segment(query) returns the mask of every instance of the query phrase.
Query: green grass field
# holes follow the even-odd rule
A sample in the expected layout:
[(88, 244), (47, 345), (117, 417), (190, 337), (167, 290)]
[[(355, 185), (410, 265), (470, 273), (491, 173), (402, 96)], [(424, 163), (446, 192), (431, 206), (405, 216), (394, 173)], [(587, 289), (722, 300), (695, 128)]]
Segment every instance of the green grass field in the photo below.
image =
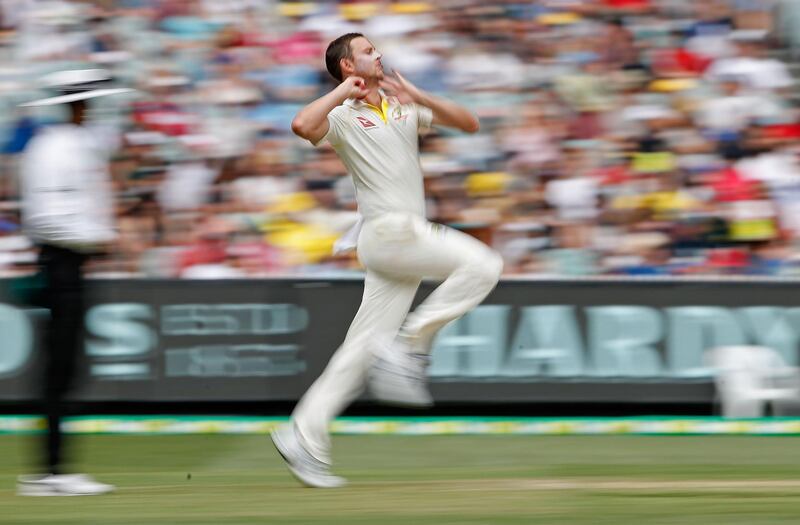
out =
[(22, 498), (14, 495), (15, 476), (30, 469), (33, 458), (33, 436), (0, 436), (0, 524), (284, 524), (386, 524), (419, 525), (482, 524), (750, 524), (797, 523), (800, 515), (799, 437), (489, 436), (339, 436), (335, 437), (336, 471), (351, 480), (349, 488), (326, 491), (300, 488), (288, 474), (265, 436), (245, 435), (131, 436), (79, 436), (75, 442), (79, 468), (118, 486), (116, 494), (91, 498)]

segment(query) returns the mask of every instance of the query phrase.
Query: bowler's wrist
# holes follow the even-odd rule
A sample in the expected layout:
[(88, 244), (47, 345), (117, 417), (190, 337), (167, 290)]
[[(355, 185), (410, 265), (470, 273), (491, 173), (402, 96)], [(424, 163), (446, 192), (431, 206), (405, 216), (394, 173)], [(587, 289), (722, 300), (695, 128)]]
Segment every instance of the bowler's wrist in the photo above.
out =
[(418, 94), (412, 98), (415, 103), (422, 106), (429, 107), (433, 104), (433, 96), (426, 92), (419, 90)]
[(350, 94), (351, 88), (343, 82), (338, 85), (333, 91), (333, 93), (339, 105), (346, 100), (350, 98)]

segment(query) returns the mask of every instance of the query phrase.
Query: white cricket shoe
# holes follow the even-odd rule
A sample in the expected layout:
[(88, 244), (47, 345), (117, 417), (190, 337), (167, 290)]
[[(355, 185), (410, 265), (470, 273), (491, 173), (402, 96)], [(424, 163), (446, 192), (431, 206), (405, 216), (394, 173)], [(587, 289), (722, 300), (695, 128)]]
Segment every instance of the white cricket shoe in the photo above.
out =
[(294, 424), (282, 425), (271, 433), (272, 442), (286, 463), (287, 467), (297, 480), (308, 487), (317, 488), (339, 488), (344, 486), (348, 483), (344, 478), (331, 474), (329, 465), (317, 459), (308, 452), (302, 443), (298, 435)]
[(21, 496), (82, 496), (101, 495), (111, 492), (115, 489), (113, 485), (102, 483), (85, 474), (75, 474), (61, 475), (48, 474), (44, 475), (26, 475), (18, 477), (17, 494)]
[(413, 352), (410, 345), (397, 340), (392, 343), (380, 345), (369, 374), (369, 388), (374, 398), (378, 401), (389, 404), (408, 407), (425, 408), (433, 406), (433, 399), (428, 389), (427, 382), (427, 370), (430, 360), (428, 355)]

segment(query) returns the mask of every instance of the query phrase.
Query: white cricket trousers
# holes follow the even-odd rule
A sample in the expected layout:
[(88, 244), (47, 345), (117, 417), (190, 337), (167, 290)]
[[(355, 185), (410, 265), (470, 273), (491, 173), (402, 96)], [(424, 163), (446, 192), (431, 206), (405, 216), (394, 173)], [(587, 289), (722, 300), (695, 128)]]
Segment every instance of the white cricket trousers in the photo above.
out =
[[(400, 332), (418, 342), (417, 349), (428, 349), (437, 331), (449, 322), (460, 317), (478, 305), (496, 285), (502, 271), (503, 262), (499, 254), (471, 236), (407, 213), (391, 213), (365, 222), (358, 239), (358, 257), (366, 269), (364, 292), (361, 304), (344, 340), (321, 375), (312, 385), (294, 410), (293, 420), (310, 453), (319, 460), (330, 464), (330, 448), (329, 423), (363, 392), (377, 343), (393, 339)], [(413, 312), (409, 310), (421, 281), (424, 276), (444, 280)]]

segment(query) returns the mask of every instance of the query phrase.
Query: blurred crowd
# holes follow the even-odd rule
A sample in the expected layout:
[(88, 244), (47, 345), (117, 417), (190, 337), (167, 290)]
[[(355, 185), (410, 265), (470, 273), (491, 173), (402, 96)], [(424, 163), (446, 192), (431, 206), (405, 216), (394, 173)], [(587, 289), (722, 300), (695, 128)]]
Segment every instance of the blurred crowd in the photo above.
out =
[(322, 60), (327, 42), (345, 32), (362, 32), (383, 52), (386, 70), (396, 69), (421, 88), (461, 102), (481, 117), (481, 132), (470, 136), (438, 129), (420, 139), (429, 219), (473, 234), (503, 253), (507, 275), (537, 276), (737, 274), (771, 276), (800, 276), (800, 124), (795, 74), (800, 40), (800, 2), (773, 0), (552, 0), (480, 2), (476, 0), (408, 1), (126, 0), (89, 2), (0, 0), (0, 275), (28, 270), (36, 256), (20, 228), (17, 168), (21, 150), (42, 125), (64, 119), (64, 107), (23, 108), (18, 105), (41, 95), (36, 79), (49, 72), (74, 67), (101, 67), (111, 71), (121, 86), (137, 88), (132, 94), (92, 101), (90, 121), (109, 149), (120, 237), (108, 254), (93, 261), (91, 271), (98, 276), (230, 278), (294, 274), (332, 275), (361, 271), (355, 254), (332, 255), (333, 242), (358, 219), (353, 185), (330, 147), (315, 148), (290, 133), (290, 120), (303, 105), (334, 87)]

